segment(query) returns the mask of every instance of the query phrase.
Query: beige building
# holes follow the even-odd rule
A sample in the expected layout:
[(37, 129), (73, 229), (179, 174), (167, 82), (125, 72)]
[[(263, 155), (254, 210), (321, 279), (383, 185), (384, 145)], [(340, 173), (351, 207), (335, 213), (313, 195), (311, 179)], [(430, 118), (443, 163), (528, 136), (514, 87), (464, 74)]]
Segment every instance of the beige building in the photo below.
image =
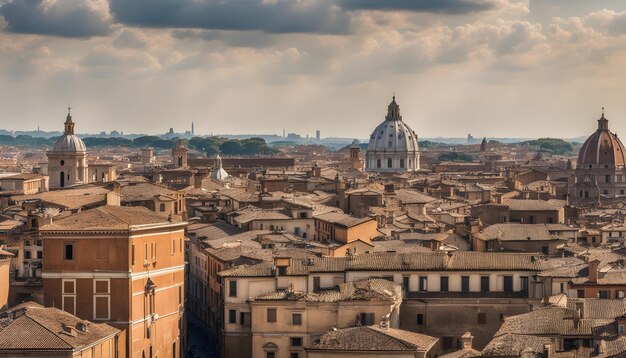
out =
[[(251, 297), (247, 302), (243, 298), (245, 294), (253, 294), (253, 292), (238, 292), (237, 283), (229, 282), (225, 304), (224, 345), (226, 357), (243, 357), (264, 358), (272, 355), (276, 358), (285, 358), (306, 357), (304, 346), (311, 344), (325, 332), (335, 327), (340, 328), (352, 327), (356, 325), (372, 325), (389, 318), (391, 327), (397, 327), (399, 320), (399, 309), (401, 301), (401, 286), (385, 280), (373, 279), (339, 284), (338, 289), (316, 290), (307, 293), (307, 288), (295, 284), (279, 290)], [(281, 259), (277, 259), (277, 267), (282, 267)]]
[(7, 306), (8, 302), (10, 274), (10, 269), (11, 259), (14, 255), (11, 253), (0, 249), (0, 311)]
[(0, 357), (12, 358), (25, 357), (76, 358), (108, 358), (121, 356), (118, 349), (120, 330), (104, 323), (94, 323), (53, 307), (45, 307), (33, 302), (28, 302), (13, 307), (0, 314)]
[(48, 191), (48, 177), (43, 175), (26, 173), (13, 175), (0, 178), (0, 191), (9, 191), (16, 195), (28, 195)]
[(75, 315), (96, 322), (106, 322), (123, 331), (119, 344), (122, 357), (179, 357), (184, 344), (183, 292), (184, 284), (184, 258), (183, 247), (185, 222), (168, 220), (145, 208), (112, 206), (108, 205), (77, 213), (41, 228), (40, 232), (44, 241), (44, 303)]
[[(221, 272), (225, 317), (235, 316), (231, 327), (227, 323), (224, 330), (226, 351), (247, 346), (249, 341), (246, 335), (247, 311), (251, 304), (248, 299), (288, 289), (310, 293), (327, 290), (342, 284), (375, 278), (383, 278), (402, 285), (403, 298), (399, 318), (399, 328), (440, 338), (438, 351), (445, 353), (456, 349), (459, 338), (469, 330), (475, 335), (476, 346), (481, 349), (499, 328), (501, 317), (528, 312), (532, 303), (538, 303), (543, 293), (541, 289), (542, 282), (534, 278), (547, 264), (535, 254), (470, 252), (458, 252), (382, 253), (363, 254), (346, 257), (329, 257), (306, 259), (277, 260), (273, 263), (266, 263), (232, 268)], [(245, 353), (237, 351), (234, 356)]]

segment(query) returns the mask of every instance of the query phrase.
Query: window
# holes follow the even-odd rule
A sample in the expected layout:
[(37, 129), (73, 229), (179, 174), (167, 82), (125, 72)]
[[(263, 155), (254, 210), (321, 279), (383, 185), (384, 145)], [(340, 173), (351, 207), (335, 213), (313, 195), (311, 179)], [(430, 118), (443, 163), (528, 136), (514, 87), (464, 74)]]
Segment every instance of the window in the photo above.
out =
[(30, 240), (25, 240), (25, 242), (24, 246), (30, 246), (31, 244), (30, 245)]
[(520, 278), (520, 290), (523, 292), (528, 292), (529, 288), (529, 283), (528, 278), (527, 276), (523, 276), (521, 277)]
[(400, 159), (400, 168), (404, 168), (404, 159)]
[(24, 252), (25, 256), (25, 259), (31, 259), (31, 251), (26, 251)]
[(165, 212), (166, 207), (164, 203), (161, 203), (159, 209), (160, 207), (160, 210), (161, 212)]
[(251, 316), (250, 312), (240, 312), (240, 324), (245, 326), (249, 326), (251, 323)]
[(375, 324), (374, 323), (374, 313), (361, 313), (360, 316), (360, 321), (361, 325), (367, 326)]
[(300, 337), (290, 337), (290, 346), (293, 347), (301, 347), (302, 345), (302, 338)]
[(600, 290), (598, 296), (601, 299), (606, 299), (610, 298), (610, 291), (606, 290)]
[(156, 242), (152, 242), (151, 245), (151, 254), (152, 260), (156, 260), (157, 248), (157, 244)]
[(424, 323), (424, 315), (422, 314), (417, 314), (416, 321), (417, 325), (423, 325)]
[(560, 283), (560, 291), (561, 293), (565, 292), (564, 287), (564, 283)]
[(313, 291), (315, 292), (319, 292), (320, 290), (321, 283), (320, 282), (320, 277), (313, 277)]
[(294, 313), (293, 315), (292, 313), (292, 324), (295, 325), (301, 325), (302, 323), (302, 314), (298, 313)]
[(393, 164), (392, 166), (392, 158), (388, 158), (387, 162), (387, 166), (388, 168), (392, 168)]
[(461, 291), (464, 292), (469, 292), (470, 290), (470, 280), (469, 276), (462, 276), (461, 279)]
[(43, 257), (42, 258), (43, 254), (42, 251), (37, 251), (37, 259), (42, 259)]
[(377, 168), (381, 168), (381, 160), (379, 159), (377, 159)]
[(290, 352), (290, 358), (299, 358), (299, 353), (297, 352)]
[(622, 335), (625, 333), (624, 325), (620, 324), (619, 326), (618, 324), (618, 332), (621, 336)]
[(427, 277), (419, 277), (419, 291), (427, 291)]
[(480, 280), (481, 292), (485, 293), (490, 291), (490, 280), (489, 276), (481, 276)]
[(131, 247), (131, 265), (134, 265), (135, 263), (135, 247), (134, 242)]
[(486, 324), (486, 313), (478, 313), (477, 318), (477, 323), (480, 324)]
[(266, 352), (266, 358), (275, 358), (276, 356), (275, 357), (275, 352)]
[(277, 312), (275, 308), (268, 308), (267, 311), (267, 322), (276, 322), (276, 316)]
[(76, 279), (62, 279), (62, 310), (75, 315), (76, 307)]
[(65, 243), (64, 246), (64, 260), (70, 261), (74, 260), (74, 249), (73, 244), (69, 243)]
[(453, 337), (443, 337), (442, 342), (442, 347), (444, 351), (453, 349), (454, 347), (455, 349), (454, 342), (455, 338)]
[(585, 293), (584, 289), (580, 289), (578, 290), (577, 291), (577, 298), (583, 298), (585, 297)]
[(605, 175), (605, 181), (606, 183), (610, 183), (611, 181), (610, 179), (610, 175)]
[(176, 245), (176, 241), (174, 240), (172, 240), (171, 251), (172, 256), (174, 254), (175, 254)]
[(513, 292), (513, 277), (511, 276), (504, 276), (503, 278), (504, 288), (504, 292)]
[(440, 279), (440, 291), (443, 292), (448, 292), (449, 290), (449, 278), (446, 276), (442, 276)]
[(229, 297), (236, 297), (237, 295), (237, 281), (229, 281)]
[(236, 310), (229, 310), (229, 323), (236, 323)]

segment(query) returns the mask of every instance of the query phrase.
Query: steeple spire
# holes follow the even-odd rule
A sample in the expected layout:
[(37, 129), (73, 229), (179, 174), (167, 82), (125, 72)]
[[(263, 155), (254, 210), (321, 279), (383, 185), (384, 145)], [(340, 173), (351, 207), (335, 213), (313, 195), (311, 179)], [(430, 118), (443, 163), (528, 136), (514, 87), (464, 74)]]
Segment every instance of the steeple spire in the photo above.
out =
[(64, 133), (67, 135), (74, 135), (74, 123), (72, 120), (71, 111), (72, 107), (68, 104), (68, 112), (65, 123), (64, 122), (65, 128), (65, 129)]
[(605, 117), (605, 109), (606, 108), (602, 107), (602, 113), (601, 117), (598, 121), (598, 130), (603, 131), (607, 131), (609, 130), (608, 125), (608, 121)]
[(395, 92), (392, 98), (392, 102), (388, 105), (388, 113), (386, 117), (386, 120), (391, 121), (402, 120), (400, 113), (399, 105), (396, 103), (395, 98)]

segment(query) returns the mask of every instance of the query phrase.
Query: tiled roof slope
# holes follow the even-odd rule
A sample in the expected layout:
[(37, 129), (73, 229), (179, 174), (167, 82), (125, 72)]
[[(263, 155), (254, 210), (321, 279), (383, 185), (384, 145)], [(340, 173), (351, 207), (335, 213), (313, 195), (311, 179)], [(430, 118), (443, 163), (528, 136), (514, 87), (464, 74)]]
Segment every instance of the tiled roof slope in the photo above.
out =
[[(29, 302), (11, 308), (6, 312), (15, 316), (12, 318), (0, 318), (0, 350), (76, 350), (117, 334), (119, 330), (106, 324), (99, 324), (86, 321), (68, 313), (52, 307), (45, 307), (33, 302)], [(85, 323), (87, 327), (86, 333), (75, 328), (79, 323)], [(65, 326), (73, 328), (72, 333), (65, 333)]]
[(101, 207), (85, 210), (54, 222), (41, 228), (42, 231), (85, 230), (83, 231), (96, 230), (129, 230), (131, 226), (151, 224), (168, 223), (167, 219), (155, 212), (143, 207), (126, 207), (110, 205), (106, 205)]
[(426, 351), (436, 343), (439, 339), (425, 335), (393, 328), (382, 328), (375, 326), (369, 326), (365, 327), (354, 327), (329, 331), (323, 335), (306, 350), (321, 350), (360, 351)]
[[(292, 259), (292, 264), (287, 268), (286, 275), (306, 275), (317, 272), (368, 271), (392, 271), (396, 270), (435, 271), (445, 270), (456, 271), (481, 270), (521, 270), (538, 271), (546, 267), (546, 260), (541, 260), (539, 254), (521, 253), (479, 252), (464, 252), (458, 251), (450, 254), (442, 252), (390, 253), (377, 253), (356, 255), (351, 257), (325, 257), (307, 260), (300, 260)], [(219, 275), (235, 277), (257, 277), (272, 276), (272, 263), (264, 263), (252, 266), (241, 266), (222, 271)]]

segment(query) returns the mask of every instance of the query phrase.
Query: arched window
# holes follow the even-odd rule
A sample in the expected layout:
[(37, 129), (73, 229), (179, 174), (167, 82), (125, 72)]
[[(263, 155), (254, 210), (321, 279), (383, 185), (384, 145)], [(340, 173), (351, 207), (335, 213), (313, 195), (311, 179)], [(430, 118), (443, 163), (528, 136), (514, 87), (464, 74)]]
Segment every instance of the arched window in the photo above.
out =
[(582, 199), (583, 195), (583, 191), (581, 190), (579, 194), (579, 198), (580, 196)]
[(585, 198), (589, 198), (589, 192), (587, 191), (585, 191)]

